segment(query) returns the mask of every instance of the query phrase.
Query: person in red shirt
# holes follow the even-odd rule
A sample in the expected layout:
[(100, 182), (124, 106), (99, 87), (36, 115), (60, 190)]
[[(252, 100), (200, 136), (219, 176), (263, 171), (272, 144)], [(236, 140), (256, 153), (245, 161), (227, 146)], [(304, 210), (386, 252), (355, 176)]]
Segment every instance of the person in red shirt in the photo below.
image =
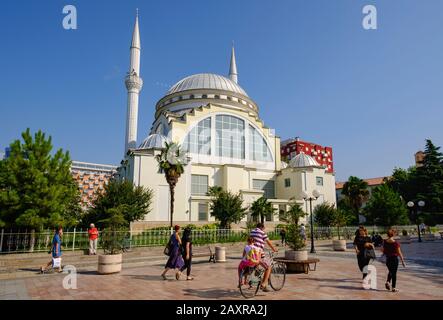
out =
[[(388, 239), (384, 241), (383, 246), (383, 253), (386, 257), (386, 265), (389, 271), (386, 283), (385, 284), (386, 289), (394, 292), (398, 292), (398, 289), (396, 289), (396, 283), (397, 273), (399, 262), (399, 257), (400, 257), (403, 267), (407, 267), (405, 265), (404, 258), (402, 252), (400, 248), (400, 244), (393, 239), (396, 233), (394, 229), (389, 229), (387, 233)], [(392, 281), (392, 288), (391, 285), (391, 279)]]
[(97, 244), (98, 234), (99, 234), (97, 229), (93, 223), (91, 223), (88, 231), (89, 237), (89, 255), (96, 255), (97, 248)]

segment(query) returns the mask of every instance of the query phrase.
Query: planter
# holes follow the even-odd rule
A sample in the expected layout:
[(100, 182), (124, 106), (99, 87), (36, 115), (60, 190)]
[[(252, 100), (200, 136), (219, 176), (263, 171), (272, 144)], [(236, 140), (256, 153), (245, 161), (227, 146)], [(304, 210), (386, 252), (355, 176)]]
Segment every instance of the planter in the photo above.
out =
[[(308, 260), (308, 252), (305, 250), (298, 251), (290, 250), (286, 250), (285, 253), (285, 259), (290, 260), (299, 261), (303, 261)], [(301, 273), (305, 272), (304, 268), (302, 264), (295, 264), (287, 263), (287, 272)]]
[(334, 251), (346, 251), (346, 240), (333, 240), (333, 247)]
[(426, 241), (435, 241), (436, 239), (435, 235), (433, 234), (425, 234), (424, 236), (423, 234), (423, 239)]
[(400, 243), (405, 244), (410, 244), (411, 242), (411, 237), (409, 235), (403, 236), (405, 235), (401, 235), (400, 238)]
[(297, 251), (293, 250), (286, 250), (285, 253), (285, 259), (292, 260), (301, 261), (306, 260), (308, 259), (308, 255), (307, 250), (301, 250)]
[(122, 268), (122, 254), (117, 254), (115, 255), (99, 255), (98, 258), (98, 273), (101, 274), (111, 274), (120, 272)]

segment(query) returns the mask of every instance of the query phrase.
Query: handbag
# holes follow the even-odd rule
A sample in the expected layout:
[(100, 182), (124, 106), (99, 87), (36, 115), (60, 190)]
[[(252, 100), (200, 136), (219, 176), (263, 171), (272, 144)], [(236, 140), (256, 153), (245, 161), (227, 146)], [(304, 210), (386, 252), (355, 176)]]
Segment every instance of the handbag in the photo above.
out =
[(168, 256), (170, 256), (171, 252), (171, 248), (172, 242), (171, 244), (171, 239), (170, 239), (165, 247), (165, 248), (163, 253)]
[(59, 258), (53, 258), (52, 261), (52, 267), (55, 268), (60, 268), (61, 266), (61, 257), (57, 257)]
[(368, 249), (366, 248), (364, 253), (364, 257), (367, 259), (376, 259), (376, 257), (375, 250), (371, 248), (372, 249)]

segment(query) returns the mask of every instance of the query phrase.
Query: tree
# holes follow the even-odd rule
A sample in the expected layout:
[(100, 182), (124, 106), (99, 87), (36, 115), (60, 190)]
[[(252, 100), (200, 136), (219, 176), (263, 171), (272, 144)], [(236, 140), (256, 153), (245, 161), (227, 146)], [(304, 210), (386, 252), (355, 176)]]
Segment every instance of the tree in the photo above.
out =
[(156, 156), (160, 169), (163, 171), (170, 190), (170, 227), (172, 228), (173, 224), (174, 202), (175, 187), (180, 177), (184, 172), (184, 168), (186, 165), (186, 157), (185, 153), (178, 144), (173, 142), (169, 143), (165, 142), (165, 147), (160, 154)]
[(40, 130), (32, 136), (29, 127), (22, 135), (23, 141), (15, 140), (10, 146), (11, 150), (10, 157), (0, 162), (0, 225), (8, 227), (24, 227), (37, 230), (58, 225), (68, 226), (77, 223), (73, 217), (77, 216), (80, 211), (78, 199), (79, 195), (78, 187), (73, 179), (70, 171), (71, 163), (69, 152), (64, 153), (61, 148), (52, 156), (52, 137), (46, 138), (45, 134)]
[(352, 222), (352, 216), (348, 211), (340, 209), (335, 209), (332, 219), (331, 224), (333, 226), (337, 226), (338, 240), (340, 240), (340, 228), (346, 226), (351, 220)]
[(354, 215), (356, 217), (356, 221), (359, 221), (360, 208), (362, 207), (363, 203), (368, 199), (369, 195), (368, 186), (367, 182), (359, 178), (354, 176), (350, 176), (347, 182), (343, 185), (342, 194), (346, 197)]
[(416, 167), (412, 167), (407, 170), (396, 168), (390, 178), (386, 182), (391, 188), (400, 194), (405, 202), (412, 201), (416, 203), (421, 200), (425, 201), (424, 214), (425, 220), (429, 220), (429, 224), (436, 222), (443, 222), (443, 194), (443, 157), (439, 150), (440, 148), (435, 146), (431, 140), (426, 140), (426, 144), (423, 161)]
[(286, 235), (286, 241), (292, 250), (301, 250), (304, 246), (304, 239), (302, 239), (300, 232), (300, 227), (298, 226), (299, 220), (307, 215), (303, 210), (299, 204), (295, 202), (291, 203), (288, 211), (286, 211), (280, 219), (288, 224)]
[(383, 184), (375, 188), (369, 201), (364, 209), (369, 222), (379, 225), (386, 226), (399, 225), (408, 224), (408, 212), (404, 203), (399, 194), (386, 184)]
[(436, 147), (431, 140), (427, 139), (424, 153), (424, 157), (420, 167), (419, 165), (416, 170), (416, 183), (419, 189), (417, 196), (417, 200), (425, 200), (425, 211), (432, 213), (443, 212), (443, 155), (439, 151), (440, 147)]
[(267, 216), (272, 215), (274, 214), (276, 209), (272, 207), (272, 203), (268, 201), (266, 197), (263, 196), (253, 202), (251, 206), (251, 216), (254, 217), (259, 217), (261, 223), (264, 223), (266, 215)]
[(336, 212), (336, 209), (334, 204), (330, 204), (326, 202), (324, 202), (316, 206), (313, 213), (315, 218), (315, 222), (320, 226), (324, 227), (328, 227), (332, 225), (333, 224), (334, 216)]
[(103, 232), (101, 236), (102, 240), (102, 246), (106, 254), (117, 254), (121, 252), (123, 248), (124, 244), (125, 232), (122, 232), (125, 227), (126, 229), (129, 223), (125, 218), (125, 212), (129, 209), (127, 205), (122, 204), (116, 207), (111, 208), (107, 209), (104, 213), (104, 219), (97, 222), (106, 228), (105, 232)]
[(230, 229), (230, 225), (233, 223), (237, 223), (247, 215), (247, 209), (242, 207), (243, 205), (243, 201), (240, 193), (234, 194), (228, 191), (222, 191), (218, 192), (216, 196), (212, 200), (210, 207), (211, 211), (211, 216), (214, 216), (220, 223), (220, 229)]
[(118, 208), (127, 223), (143, 219), (151, 210), (150, 206), (152, 205), (153, 193), (151, 189), (140, 186), (134, 186), (131, 182), (127, 181), (110, 180), (110, 182), (106, 185), (103, 193), (99, 194), (97, 198), (93, 201), (92, 206), (86, 215), (83, 220), (83, 224), (87, 227), (90, 223), (94, 223), (103, 228), (104, 224), (103, 221), (109, 218), (108, 213), (110, 209)]
[(289, 210), (284, 213), (280, 218), (283, 221), (288, 223), (289, 224), (294, 224), (298, 225), (300, 219), (308, 215), (307, 214), (307, 213), (303, 211), (299, 203), (294, 202), (290, 204)]

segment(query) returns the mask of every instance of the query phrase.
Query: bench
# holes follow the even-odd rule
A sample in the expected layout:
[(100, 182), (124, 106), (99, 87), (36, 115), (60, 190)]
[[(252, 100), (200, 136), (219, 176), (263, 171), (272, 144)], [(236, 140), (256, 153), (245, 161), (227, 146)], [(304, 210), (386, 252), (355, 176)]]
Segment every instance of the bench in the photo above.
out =
[[(307, 274), (311, 271), (316, 271), (316, 265), (320, 260), (316, 258), (312, 258), (307, 260), (292, 260), (280, 258), (275, 258), (274, 261), (285, 263), (288, 271), (293, 271), (295, 272), (299, 271), (298, 267), (302, 267), (304, 273)], [(311, 268), (310, 264), (314, 264), (314, 268)]]
[(209, 245), (207, 246), (193, 246), (192, 249), (192, 257), (208, 257), (209, 255), (209, 262), (213, 261), (211, 262), (215, 263), (215, 254), (212, 250), (210, 246)]

